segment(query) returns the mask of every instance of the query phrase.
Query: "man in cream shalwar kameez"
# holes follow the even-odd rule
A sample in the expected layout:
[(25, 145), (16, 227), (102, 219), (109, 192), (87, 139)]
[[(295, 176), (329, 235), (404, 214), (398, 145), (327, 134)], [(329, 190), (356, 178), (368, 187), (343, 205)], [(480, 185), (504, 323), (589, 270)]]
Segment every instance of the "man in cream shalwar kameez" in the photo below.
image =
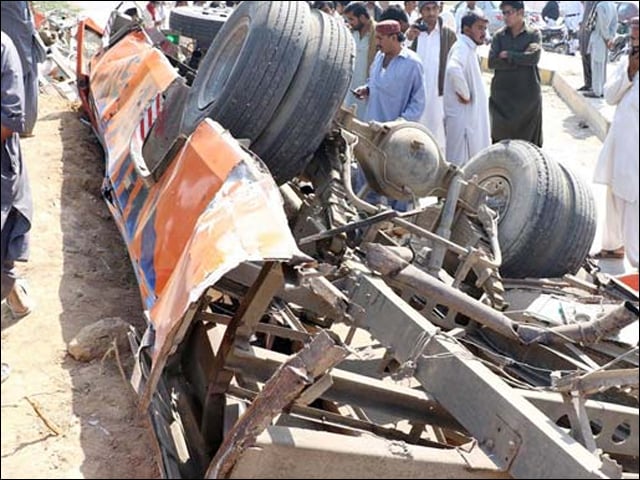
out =
[(425, 126), (432, 134), (441, 149), (445, 154), (446, 142), (444, 128), (444, 116), (443, 97), (445, 70), (448, 55), (457, 38), (455, 32), (443, 25), (443, 20), (439, 18), (440, 8), (438, 2), (422, 1), (418, 3), (422, 19), (409, 29), (408, 37), (414, 39), (411, 49), (415, 51), (421, 59), (424, 71), (424, 88), (426, 100), (425, 109), (419, 122)]
[(594, 181), (608, 186), (607, 199), (606, 220), (601, 253), (614, 252), (623, 246), (627, 257), (632, 266), (637, 269), (639, 260), (639, 219), (640, 215), (638, 199), (639, 193), (639, 89), (638, 56), (639, 37), (638, 18), (631, 20), (631, 42), (636, 54), (622, 58), (617, 69), (605, 86), (604, 93), (607, 103), (617, 106), (612, 124), (604, 144), (595, 170)]
[(445, 73), (444, 98), (445, 126), (447, 160), (455, 165), (462, 166), (477, 153), (491, 144), (489, 122), (488, 100), (477, 54), (477, 46), (483, 44), (488, 22), (486, 17), (471, 13), (461, 19), (463, 33), (451, 49)]

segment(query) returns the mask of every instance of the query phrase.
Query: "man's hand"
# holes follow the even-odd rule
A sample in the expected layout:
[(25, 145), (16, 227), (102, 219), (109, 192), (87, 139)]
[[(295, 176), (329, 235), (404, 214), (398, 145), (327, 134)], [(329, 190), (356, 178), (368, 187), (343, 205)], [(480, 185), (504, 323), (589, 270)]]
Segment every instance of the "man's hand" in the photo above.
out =
[(356, 98), (361, 100), (366, 99), (369, 95), (369, 88), (366, 86), (361, 86), (352, 91), (352, 92)]
[(15, 133), (10, 129), (6, 127), (3, 125), (1, 125), (1, 142), (4, 143), (6, 139), (7, 139), (13, 135), (11, 134)]
[(499, 53), (499, 58), (506, 60), (508, 60), (509, 54), (508, 56), (508, 51), (504, 50)]
[(460, 103), (466, 105), (471, 103), (471, 99), (466, 99), (458, 93), (456, 91), (456, 95)]
[(411, 26), (407, 31), (406, 33), (406, 37), (409, 41), (413, 42), (419, 35), (420, 31), (415, 26)]

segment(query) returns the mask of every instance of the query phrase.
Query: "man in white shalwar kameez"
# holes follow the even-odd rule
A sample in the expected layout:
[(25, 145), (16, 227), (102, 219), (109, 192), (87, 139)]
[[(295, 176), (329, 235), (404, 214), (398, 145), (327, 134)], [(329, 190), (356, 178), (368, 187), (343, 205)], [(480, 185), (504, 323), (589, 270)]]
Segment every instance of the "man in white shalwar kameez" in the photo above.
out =
[(617, 27), (617, 12), (614, 2), (610, 1), (599, 1), (594, 8), (593, 12), (594, 19), (587, 20), (594, 24), (590, 37), (589, 46), (589, 52), (591, 56), (592, 82), (592, 92), (586, 92), (584, 96), (592, 98), (599, 98), (603, 97), (603, 88), (607, 77), (606, 70), (608, 58), (608, 46), (615, 36)]
[(560, 1), (560, 12), (564, 19), (564, 22), (570, 34), (570, 54), (574, 54), (578, 49), (579, 46), (578, 41), (578, 32), (583, 18), (584, 8), (581, 1)]
[(447, 160), (454, 165), (463, 166), (471, 157), (491, 144), (488, 100), (477, 54), (477, 46), (483, 44), (489, 20), (482, 16), (471, 12), (461, 19), (462, 32), (450, 53), (445, 73), (444, 100), (446, 144)]
[(632, 47), (631, 55), (623, 57), (615, 72), (605, 85), (604, 94), (608, 104), (617, 105), (613, 121), (603, 147), (595, 170), (594, 181), (608, 186), (606, 209), (606, 221), (601, 252), (595, 256), (602, 258), (619, 258), (623, 250), (632, 266), (637, 269), (639, 260), (639, 167), (638, 158), (640, 145), (639, 140), (639, 57), (640, 37), (637, 16), (631, 22), (630, 34)]

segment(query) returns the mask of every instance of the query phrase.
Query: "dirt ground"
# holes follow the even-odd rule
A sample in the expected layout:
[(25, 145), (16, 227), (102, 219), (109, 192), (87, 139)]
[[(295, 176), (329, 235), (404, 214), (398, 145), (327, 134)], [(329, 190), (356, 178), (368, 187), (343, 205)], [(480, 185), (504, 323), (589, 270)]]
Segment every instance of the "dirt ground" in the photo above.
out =
[[(100, 195), (103, 166), (102, 153), (88, 127), (80, 122), (78, 109), (56, 95), (41, 95), (39, 118), (34, 137), (21, 140), (33, 190), (35, 213), (31, 241), (31, 260), (21, 268), (36, 303), (36, 310), (28, 317), (14, 323), (3, 304), (2, 319), (2, 360), (11, 366), (11, 375), (1, 386), (1, 478), (159, 478), (151, 434), (145, 417), (137, 411), (134, 395), (121, 375), (114, 354), (88, 364), (76, 362), (66, 353), (66, 345), (84, 326), (108, 317), (118, 317), (141, 328), (143, 323), (140, 299), (124, 244)], [(119, 352), (125, 371), (129, 373), (132, 361), (129, 350)], [(61, 433), (55, 435), (46, 422)]]

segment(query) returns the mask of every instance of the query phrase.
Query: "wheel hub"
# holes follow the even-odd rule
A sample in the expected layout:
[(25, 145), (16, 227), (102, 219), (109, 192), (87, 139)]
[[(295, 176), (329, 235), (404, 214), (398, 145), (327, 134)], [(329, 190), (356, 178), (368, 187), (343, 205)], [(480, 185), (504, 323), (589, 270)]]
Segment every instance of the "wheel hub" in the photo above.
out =
[(492, 176), (484, 180), (481, 185), (484, 189), (488, 191), (487, 204), (490, 208), (499, 214), (499, 220), (505, 216), (508, 210), (512, 194), (510, 184), (506, 178), (501, 176)]

